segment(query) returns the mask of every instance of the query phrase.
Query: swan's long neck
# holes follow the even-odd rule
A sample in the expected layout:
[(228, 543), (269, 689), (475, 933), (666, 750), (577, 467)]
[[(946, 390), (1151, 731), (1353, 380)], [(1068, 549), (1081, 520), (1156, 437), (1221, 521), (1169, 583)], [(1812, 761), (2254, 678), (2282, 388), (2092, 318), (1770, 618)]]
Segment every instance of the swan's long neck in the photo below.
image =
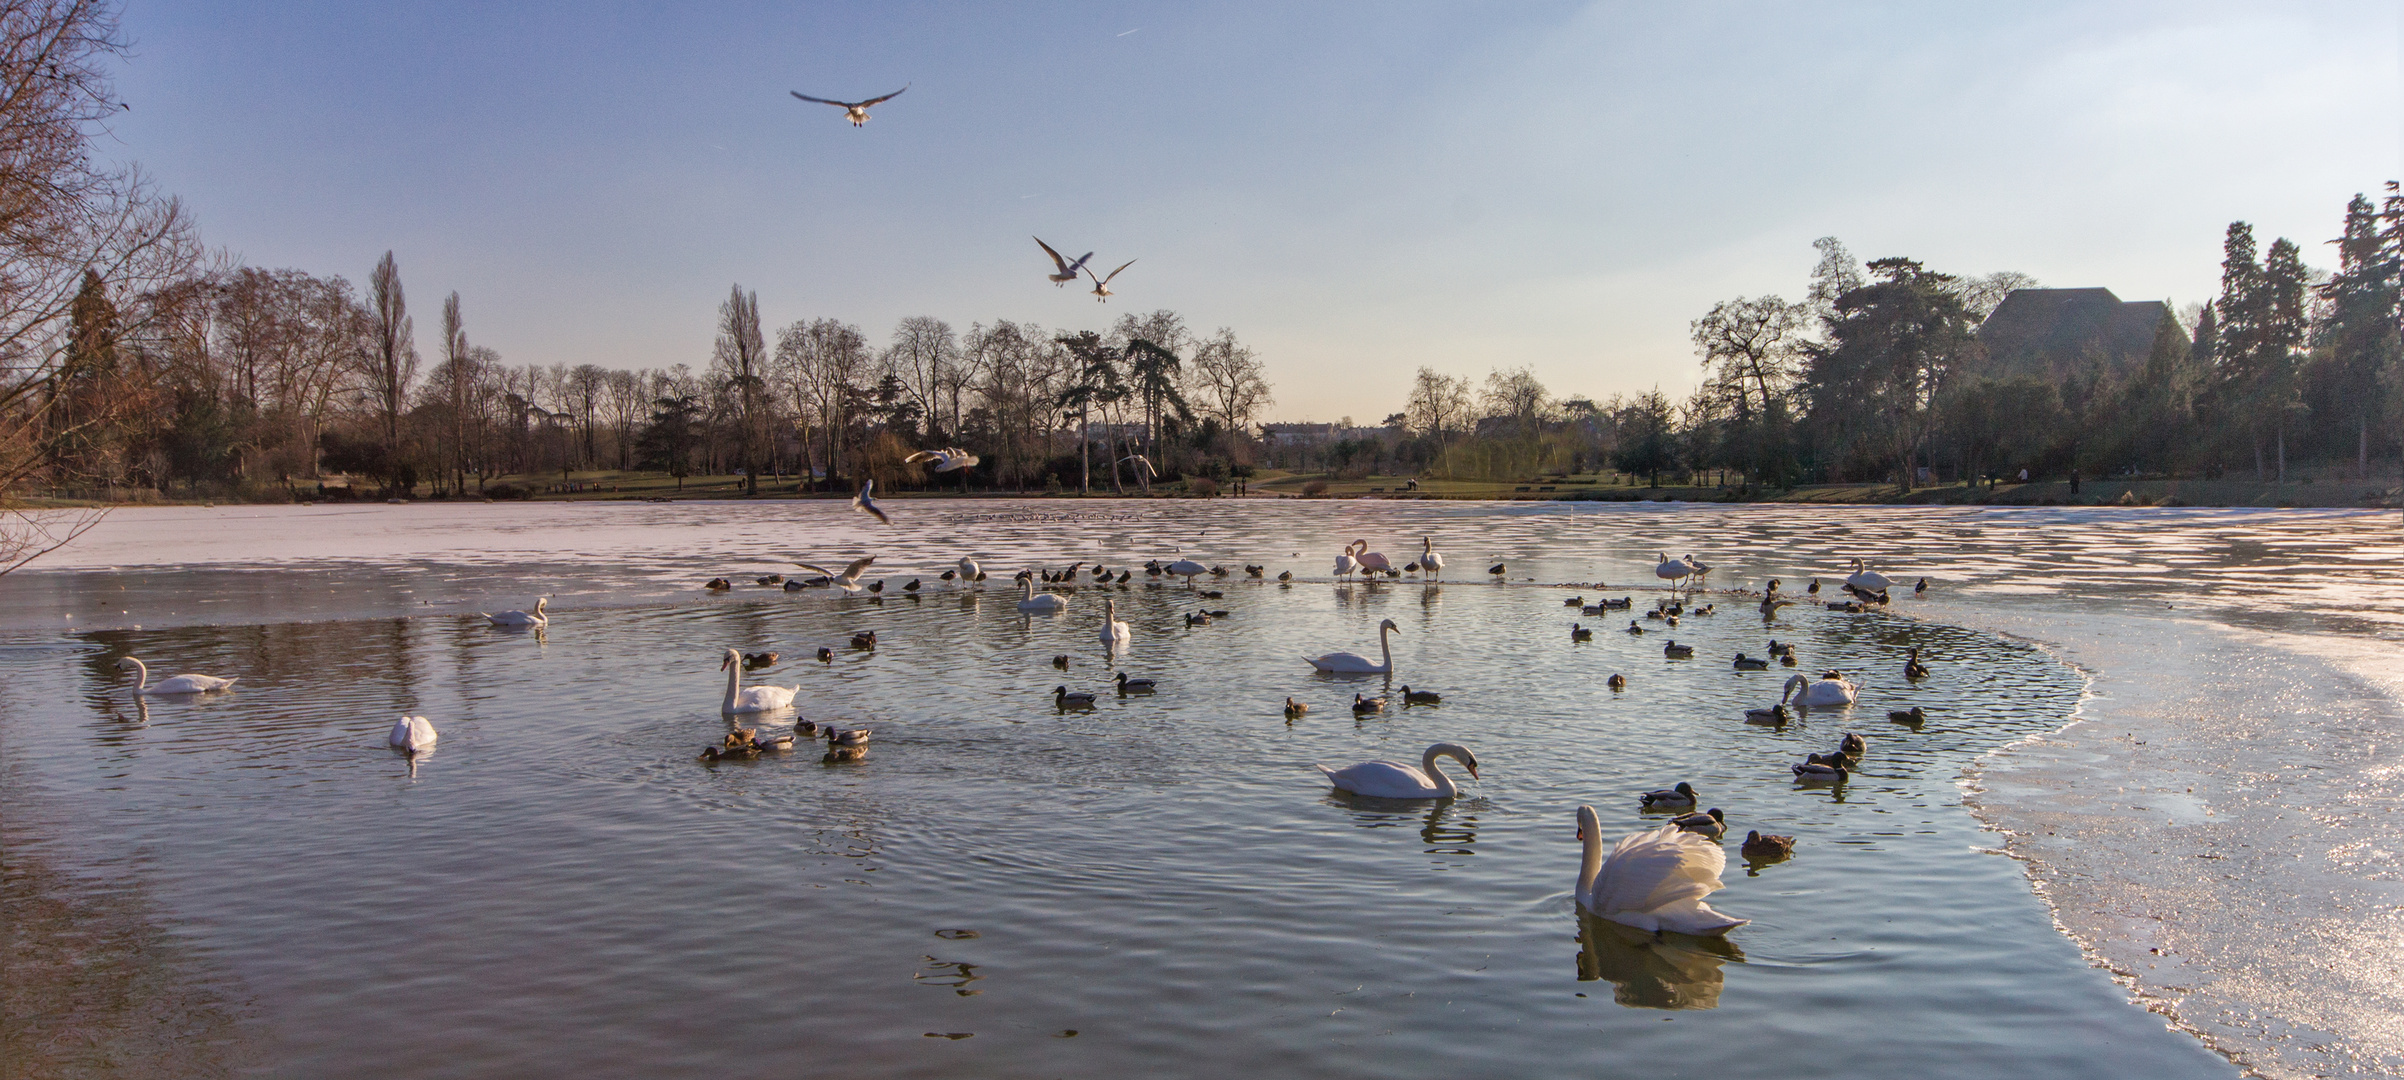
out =
[(138, 659), (129, 657), (136, 666), (138, 678), (136, 689), (137, 694), (147, 687), (147, 665)]
[(1594, 883), (1603, 864), (1602, 838), (1600, 834), (1599, 818), (1580, 815), (1583, 851), (1576, 892), (1580, 901), (1590, 903)]
[(1808, 688), (1808, 681), (1803, 675), (1794, 675), (1788, 680), (1781, 697), (1781, 703), (1796, 695), (1798, 688)]
[(1390, 671), (1392, 666), (1390, 646), (1390, 634), (1392, 630), (1392, 626), (1381, 626), (1381, 654), (1384, 666)]
[(1456, 796), (1458, 792), (1457, 784), (1439, 767), (1438, 760), (1447, 753), (1442, 747), (1431, 747), (1423, 756), (1423, 770), (1433, 781), (1441, 798), (1451, 798)]
[(533, 613), (539, 618), (545, 615), (547, 604), (547, 597), (538, 597)]
[(740, 688), (741, 663), (739, 655), (730, 661), (728, 668), (728, 679), (724, 702), (724, 711), (731, 711), (736, 703)]

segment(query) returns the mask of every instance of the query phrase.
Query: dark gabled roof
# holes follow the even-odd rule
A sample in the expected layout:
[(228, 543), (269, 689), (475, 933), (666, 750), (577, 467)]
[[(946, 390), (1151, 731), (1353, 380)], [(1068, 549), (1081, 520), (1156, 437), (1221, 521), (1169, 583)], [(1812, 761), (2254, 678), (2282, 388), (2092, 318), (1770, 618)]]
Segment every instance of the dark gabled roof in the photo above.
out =
[(2027, 376), (2057, 381), (2099, 364), (2109, 374), (2122, 375), (2144, 364), (2163, 320), (2169, 317), (2168, 305), (2160, 301), (2123, 302), (2106, 288), (2013, 290), (1982, 324), (1977, 335), (1989, 354), (1984, 371), (1998, 380)]

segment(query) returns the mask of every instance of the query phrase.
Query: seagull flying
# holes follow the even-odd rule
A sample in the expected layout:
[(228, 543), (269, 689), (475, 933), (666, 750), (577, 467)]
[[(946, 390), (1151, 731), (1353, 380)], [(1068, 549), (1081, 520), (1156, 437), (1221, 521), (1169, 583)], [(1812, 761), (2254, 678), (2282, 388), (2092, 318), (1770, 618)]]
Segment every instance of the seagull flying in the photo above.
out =
[(1057, 286), (1064, 287), (1066, 283), (1077, 280), (1086, 262), (1094, 254), (1090, 251), (1073, 262), (1065, 259), (1056, 251), (1038, 237), (1036, 241), (1052, 259), (1056, 265), (1056, 272), (1047, 276), (1048, 280), (1055, 282)]
[(1136, 260), (1132, 260), (1115, 269), (1107, 276), (1096, 277), (1090, 267), (1084, 271), (1087, 276), (1095, 281), (1093, 292), (1099, 302), (1106, 302), (1106, 298), (1112, 294), (1108, 287), (1109, 282)]
[(982, 459), (957, 447), (938, 450), (924, 450), (914, 453), (905, 459), (905, 463), (934, 462), (933, 472), (942, 473), (975, 466)]
[(853, 510), (873, 515), (881, 524), (891, 524), (888, 515), (872, 501), (873, 478), (863, 481), (860, 491), (856, 493), (852, 499), (851, 504)]
[(870, 118), (867, 110), (871, 107), (896, 97), (908, 89), (907, 84), (903, 89), (881, 96), (857, 102), (848, 102), (814, 97), (793, 91), (792, 96), (804, 101), (835, 106), (845, 109), (846, 117), (856, 127), (863, 126)]

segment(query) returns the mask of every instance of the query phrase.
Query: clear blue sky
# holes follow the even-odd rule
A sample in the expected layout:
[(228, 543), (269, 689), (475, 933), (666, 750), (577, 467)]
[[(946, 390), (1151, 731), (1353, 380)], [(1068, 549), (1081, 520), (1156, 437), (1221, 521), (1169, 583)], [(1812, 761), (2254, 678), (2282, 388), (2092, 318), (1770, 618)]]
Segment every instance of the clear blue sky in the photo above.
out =
[[(878, 342), (909, 314), (1099, 330), (1120, 313), (1171, 307), (1201, 331), (1230, 326), (1267, 362), (1280, 418), (1377, 420), (1401, 407), (1409, 373), (1421, 364), (1468, 375), (1526, 363), (1559, 395), (1690, 389), (1699, 380), (1686, 325), (1718, 298), (1802, 292), (1815, 237), (1836, 234), (1863, 258), (1902, 254), (1950, 272), (2026, 271), (2052, 286), (2108, 286), (2125, 298), (2206, 299), (2215, 288), (2221, 229), (2235, 217), (2298, 240), (2321, 265), (2347, 197), (2404, 173), (2398, 4), (1280, 4), (812, 5), (192, 4), (129, 0), (124, 27), (135, 41), (114, 148), (188, 201), (208, 240), (252, 264), (361, 278), (392, 248), (429, 347), (442, 295), (461, 292), (471, 338), (516, 362), (649, 366), (707, 361), (717, 305), (734, 282), (756, 290), (771, 325), (828, 315), (859, 323)], [(1134, 257), (1110, 305), (1049, 286), (1034, 234), (1110, 267)], [(907, 85), (863, 130), (786, 92), (861, 98)]]

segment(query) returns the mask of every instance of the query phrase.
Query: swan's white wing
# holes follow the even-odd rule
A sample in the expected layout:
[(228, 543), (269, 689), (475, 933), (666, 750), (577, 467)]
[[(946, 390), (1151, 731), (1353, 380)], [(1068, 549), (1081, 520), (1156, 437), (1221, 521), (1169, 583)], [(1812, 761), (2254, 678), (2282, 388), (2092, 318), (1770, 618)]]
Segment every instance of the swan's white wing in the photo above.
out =
[(1307, 662), (1323, 670), (1345, 670), (1370, 667), (1374, 667), (1376, 663), (1361, 655), (1345, 652), (1324, 654), (1316, 658), (1305, 658)]
[(1672, 825), (1629, 835), (1619, 842), (1599, 872), (1592, 887), (1592, 907), (1597, 913), (1656, 912), (1684, 901), (1700, 902), (1702, 898), (1724, 887), (1718, 878), (1725, 865), (1725, 853), (1716, 843)]
[(1364, 796), (1396, 798), (1430, 797), (1438, 792), (1437, 786), (1429, 776), (1416, 766), (1390, 761), (1363, 762), (1337, 771), (1318, 766), (1327, 776), (1332, 785), (1343, 790)]

